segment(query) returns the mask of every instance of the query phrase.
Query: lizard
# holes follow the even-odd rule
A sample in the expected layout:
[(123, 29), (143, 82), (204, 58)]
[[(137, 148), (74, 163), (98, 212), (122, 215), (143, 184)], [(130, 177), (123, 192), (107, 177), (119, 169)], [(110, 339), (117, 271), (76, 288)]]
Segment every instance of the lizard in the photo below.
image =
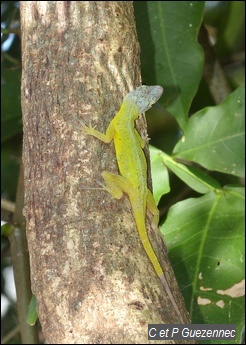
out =
[(158, 228), (159, 218), (159, 212), (154, 200), (153, 195), (147, 185), (147, 163), (143, 150), (147, 141), (143, 139), (135, 128), (135, 122), (139, 115), (148, 110), (161, 96), (163, 92), (163, 88), (157, 85), (153, 86), (148, 86), (142, 85), (127, 94), (124, 98), (119, 110), (109, 124), (105, 134), (100, 132), (93, 128), (82, 124), (85, 134), (93, 136), (105, 143), (110, 143), (113, 139), (114, 143), (117, 163), (120, 174), (103, 171), (101, 175), (107, 185), (101, 187), (112, 195), (111, 196), (119, 200), (125, 192), (129, 197), (136, 226), (143, 246), (148, 257), (161, 281), (165, 288), (180, 321), (184, 323), (178, 307), (173, 297), (161, 266), (149, 240), (146, 227), (146, 221), (147, 209), (153, 214), (152, 227)]

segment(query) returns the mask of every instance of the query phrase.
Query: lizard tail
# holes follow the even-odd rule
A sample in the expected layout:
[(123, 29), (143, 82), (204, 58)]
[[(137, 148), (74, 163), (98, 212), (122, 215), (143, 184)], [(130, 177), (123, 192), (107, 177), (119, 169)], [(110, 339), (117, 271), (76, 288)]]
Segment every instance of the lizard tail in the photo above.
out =
[(178, 306), (172, 294), (169, 286), (161, 266), (157, 258), (149, 240), (146, 227), (145, 220), (145, 218), (142, 213), (141, 215), (139, 210), (137, 210), (134, 213), (135, 220), (141, 241), (146, 252), (153, 266), (163, 285), (171, 302), (180, 322), (185, 323)]
[(160, 277), (163, 275), (163, 271), (161, 266), (156, 255), (150, 242), (148, 236), (145, 222), (145, 218), (143, 214), (140, 215), (140, 212), (137, 210), (138, 211), (134, 212), (134, 217), (141, 241), (146, 253), (148, 256), (158, 276)]

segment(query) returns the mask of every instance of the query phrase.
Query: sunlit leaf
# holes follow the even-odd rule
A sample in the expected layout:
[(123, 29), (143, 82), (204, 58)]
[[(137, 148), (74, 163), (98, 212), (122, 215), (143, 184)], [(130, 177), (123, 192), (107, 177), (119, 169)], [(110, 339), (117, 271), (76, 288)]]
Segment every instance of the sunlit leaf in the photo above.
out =
[(151, 171), (152, 175), (153, 193), (156, 204), (158, 204), (160, 199), (162, 195), (167, 194), (170, 190), (169, 179), (167, 170), (164, 165), (163, 162), (161, 155), (161, 151), (151, 146), (150, 145), (150, 149)]
[(210, 191), (215, 189), (220, 188), (220, 184), (207, 174), (204, 173), (200, 170), (192, 166), (187, 166), (181, 163), (176, 162), (173, 158), (162, 152), (161, 155), (163, 159), (164, 164), (171, 170), (192, 189), (200, 193), (206, 193)]
[(197, 162), (209, 170), (214, 170), (243, 177), (244, 175), (244, 164), (245, 160), (244, 153), (244, 148), (245, 130), (244, 126), (245, 120), (245, 107), (244, 88), (240, 87), (235, 91), (221, 104), (217, 106), (205, 108), (192, 116), (189, 121), (183, 136), (174, 149), (175, 157), (177, 157)]
[(244, 315), (243, 299), (244, 291), (243, 287), (244, 275), (244, 188), (227, 187), (218, 193), (211, 192), (199, 198), (192, 198), (178, 203), (170, 209), (166, 222), (161, 229), (167, 243), (170, 258), (183, 294), (193, 323), (236, 323), (241, 331)]

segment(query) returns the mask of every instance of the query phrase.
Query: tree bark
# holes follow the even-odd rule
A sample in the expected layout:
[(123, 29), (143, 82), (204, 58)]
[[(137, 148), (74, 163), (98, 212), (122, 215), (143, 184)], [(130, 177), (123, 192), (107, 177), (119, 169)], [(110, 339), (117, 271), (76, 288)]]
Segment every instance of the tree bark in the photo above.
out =
[[(117, 173), (113, 144), (106, 145), (91, 137), (86, 137), (81, 130), (78, 119), (87, 124), (96, 125), (103, 132), (121, 104), (124, 95), (141, 84), (140, 75), (139, 47), (137, 39), (132, 2), (90, 1), (39, 1), (35, 2), (21, 1), (22, 48), (23, 60), (22, 91), (22, 102), (24, 133), (23, 152), (25, 187), (25, 212), (31, 268), (32, 289), (37, 298), (39, 316), (46, 342), (53, 344), (114, 343), (147, 343), (147, 323), (174, 323), (177, 318), (170, 302), (142, 247), (135, 225), (129, 201), (125, 195), (120, 201), (114, 199), (104, 191), (89, 189), (98, 187), (103, 169)], [(162, 257), (168, 280), (175, 297), (183, 309), (183, 303), (159, 238), (150, 233), (151, 238), (156, 244), (155, 249)], [(146, 125), (143, 119), (139, 126), (143, 131)]]

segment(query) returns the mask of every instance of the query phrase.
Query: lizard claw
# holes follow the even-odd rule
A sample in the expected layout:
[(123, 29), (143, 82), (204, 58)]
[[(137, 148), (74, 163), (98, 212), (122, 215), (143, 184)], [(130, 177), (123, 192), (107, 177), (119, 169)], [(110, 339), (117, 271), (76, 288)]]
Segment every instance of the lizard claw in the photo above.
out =
[(74, 121), (72, 122), (76, 122), (75, 121), (79, 123), (78, 126), (79, 124), (78, 128), (79, 126), (79, 131), (82, 131), (82, 133), (87, 134), (88, 134), (88, 133), (91, 128), (95, 128), (90, 125), (88, 126), (84, 123), (85, 122), (77, 117), (73, 116), (72, 115), (72, 119), (70, 119), (70, 121), (71, 123), (73, 119)]

